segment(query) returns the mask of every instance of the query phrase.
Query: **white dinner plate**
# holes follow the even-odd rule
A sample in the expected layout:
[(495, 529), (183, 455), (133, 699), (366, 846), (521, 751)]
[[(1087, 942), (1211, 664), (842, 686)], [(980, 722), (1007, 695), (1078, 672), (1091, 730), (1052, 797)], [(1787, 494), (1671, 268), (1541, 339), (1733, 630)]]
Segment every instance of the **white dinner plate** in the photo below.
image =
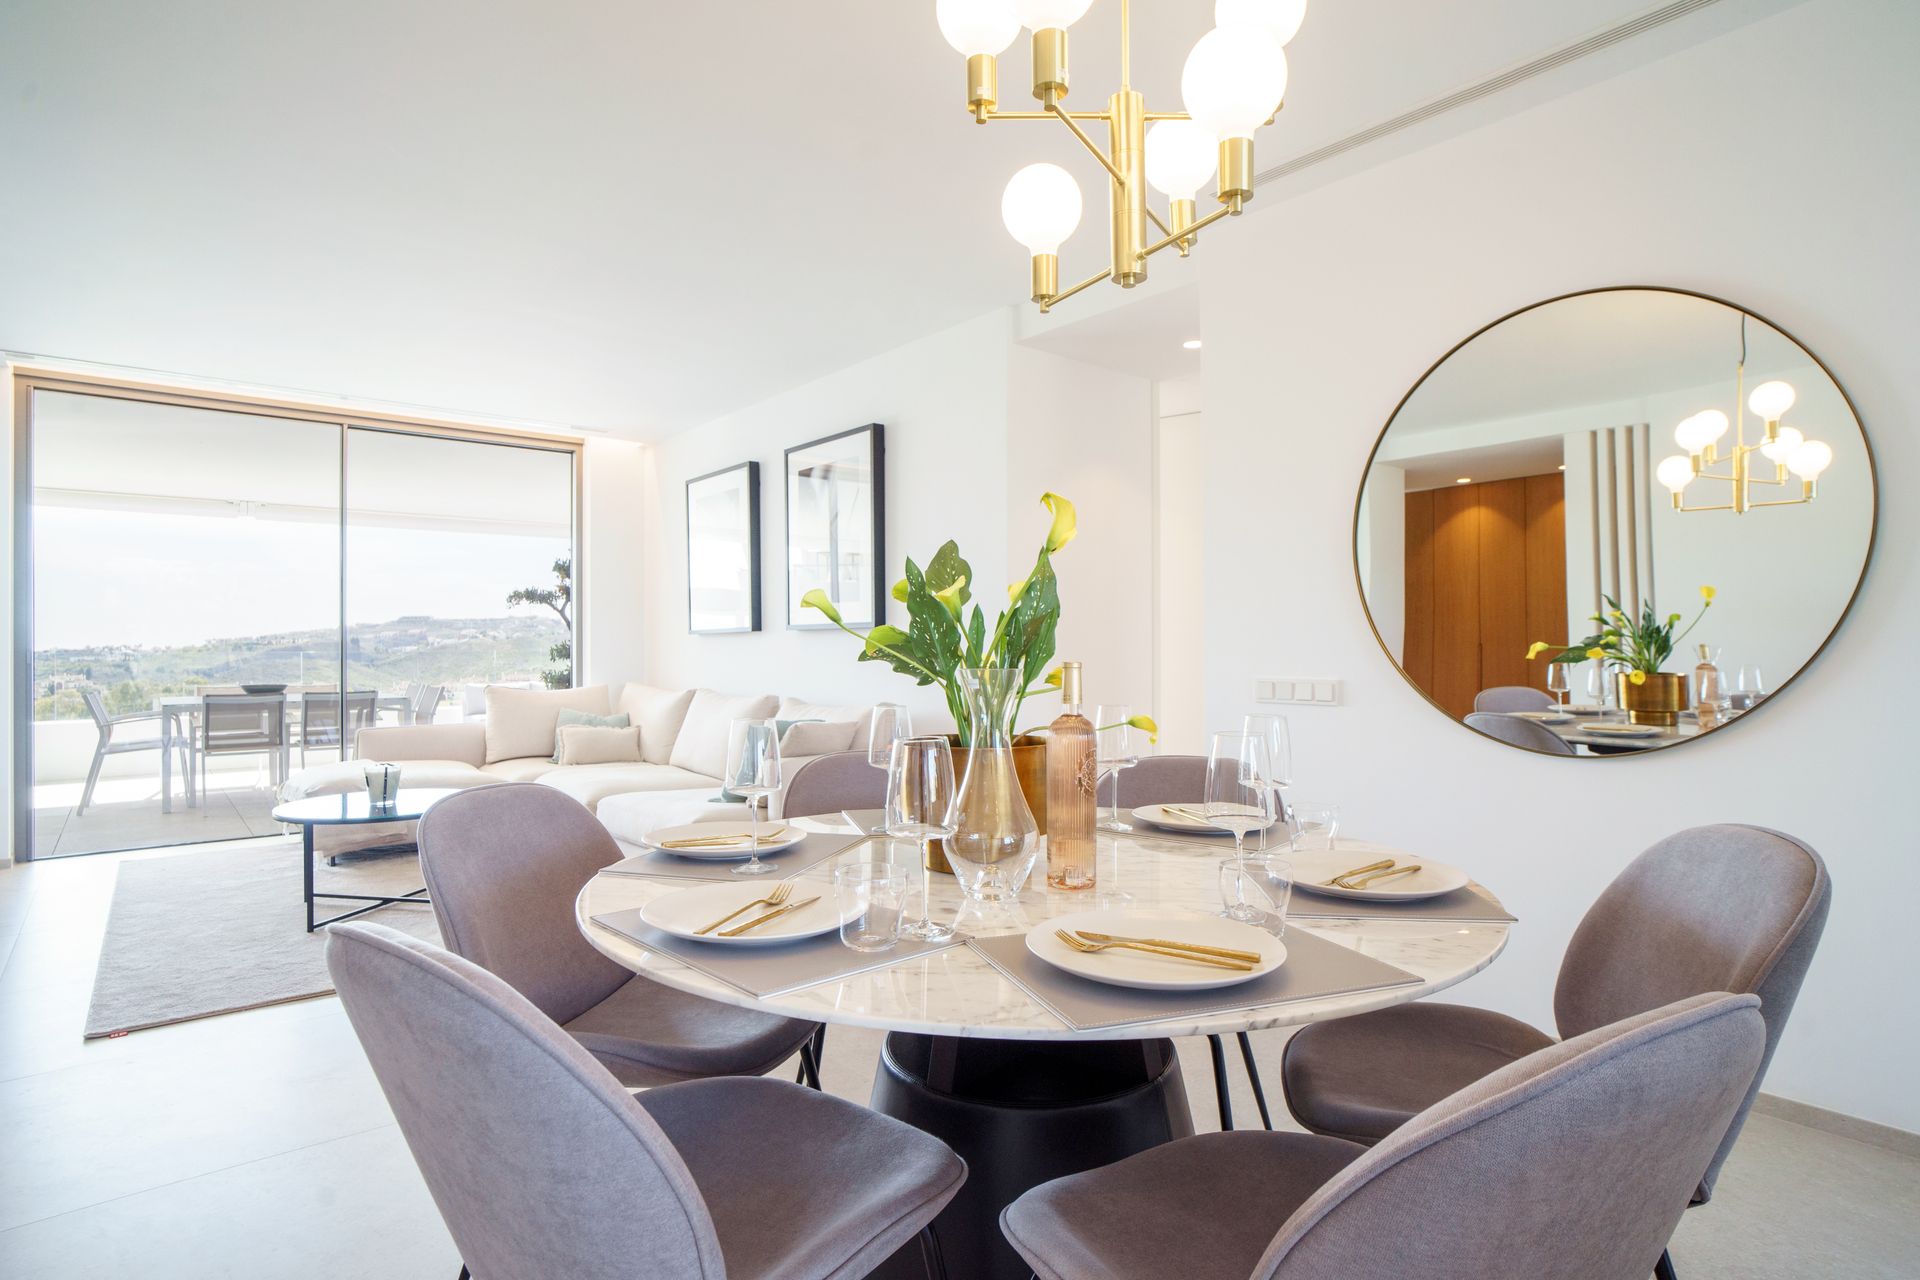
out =
[[(1166, 806), (1156, 804), (1137, 807), (1131, 811), (1134, 818), (1160, 828), (1183, 833), (1216, 836), (1231, 839), (1231, 833), (1222, 828), (1166, 811)], [(1201, 810), (1201, 805), (1175, 806), (1189, 808), (1197, 812)]]
[(1583, 732), (1590, 734), (1634, 738), (1640, 738), (1659, 735), (1659, 727), (1628, 724), (1593, 724), (1584, 726)]
[(1516, 717), (1547, 725), (1568, 723), (1573, 717), (1567, 714), (1551, 711), (1519, 711), (1508, 713)]
[[(837, 929), (842, 922), (832, 884), (811, 881), (794, 885), (790, 900), (799, 901), (818, 895), (818, 901), (789, 912), (748, 933), (733, 937), (721, 937), (717, 932), (701, 935), (698, 931), (736, 909), (767, 896), (775, 886), (766, 882), (720, 883), (686, 889), (654, 899), (642, 908), (642, 921), (675, 937), (730, 946), (767, 946), (814, 937)], [(774, 908), (762, 906), (747, 909), (721, 928), (737, 927)], [(858, 903), (849, 903), (848, 917), (858, 913)]]
[[(643, 841), (650, 847), (673, 856), (706, 861), (743, 860), (752, 855), (750, 824), (742, 821), (715, 821), (663, 827), (647, 833)], [(764, 822), (759, 825), (764, 838), (758, 852), (763, 856), (793, 847), (805, 839), (806, 833), (794, 825), (777, 822)], [(663, 842), (708, 837), (734, 837), (733, 843), (695, 848), (663, 849)], [(763, 834), (782, 827), (786, 828), (776, 841), (765, 841)]]
[(1609, 713), (1609, 708), (1599, 706), (1570, 704), (1562, 708), (1567, 715), (1579, 717), (1590, 717), (1603, 716)]
[[(1097, 982), (1136, 989), (1176, 991), (1210, 989), (1237, 985), (1268, 974), (1285, 962), (1287, 952), (1280, 940), (1261, 928), (1199, 912), (1140, 909), (1111, 909), (1080, 912), (1051, 919), (1033, 928), (1026, 936), (1028, 952), (1054, 967)], [(1262, 959), (1249, 971), (1233, 970), (1116, 947), (1095, 954), (1078, 952), (1057, 938), (1055, 930), (1085, 930), (1117, 936), (1164, 939), (1258, 953)]]
[[(1465, 872), (1453, 866), (1397, 849), (1342, 840), (1333, 853), (1292, 854), (1287, 860), (1292, 864), (1297, 889), (1321, 895), (1362, 901), (1389, 902), (1417, 901), (1446, 894), (1467, 886), (1469, 879)], [(1356, 890), (1334, 886), (1327, 883), (1344, 872), (1390, 858), (1398, 865), (1420, 865), (1421, 871)]]

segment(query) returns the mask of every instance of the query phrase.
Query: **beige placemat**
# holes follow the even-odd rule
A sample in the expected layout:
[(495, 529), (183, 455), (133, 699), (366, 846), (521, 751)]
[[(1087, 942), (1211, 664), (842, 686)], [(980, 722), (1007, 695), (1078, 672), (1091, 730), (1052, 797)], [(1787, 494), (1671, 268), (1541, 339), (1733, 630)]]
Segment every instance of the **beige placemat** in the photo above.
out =
[(1431, 898), (1404, 902), (1361, 901), (1320, 894), (1302, 888), (1296, 883), (1288, 911), (1289, 917), (1319, 919), (1395, 919), (1449, 921), (1467, 923), (1511, 923), (1518, 920), (1487, 893), (1470, 886)]
[(1301, 930), (1289, 930), (1283, 939), (1289, 955), (1278, 970), (1236, 986), (1199, 991), (1157, 992), (1113, 986), (1070, 974), (1031, 955), (1021, 934), (969, 939), (968, 946), (1070, 1027), (1079, 1030), (1092, 1030), (1219, 1013), (1417, 984), (1418, 976)]
[(594, 923), (610, 929), (652, 951), (678, 961), (714, 979), (755, 997), (769, 997), (883, 968), (959, 945), (965, 940), (959, 936), (935, 943), (903, 939), (886, 952), (858, 952), (841, 944), (837, 931), (814, 938), (765, 947), (732, 947), (677, 938), (645, 924), (638, 908), (592, 916)]
[[(749, 878), (733, 874), (733, 868), (744, 863), (745, 858), (720, 861), (684, 858), (660, 851), (649, 851), (604, 868), (602, 874), (631, 875), (678, 879), (741, 882)], [(851, 833), (816, 833), (806, 836), (799, 844), (777, 852), (762, 854), (761, 860), (775, 867), (777, 871), (761, 876), (770, 882), (795, 875), (869, 838)]]

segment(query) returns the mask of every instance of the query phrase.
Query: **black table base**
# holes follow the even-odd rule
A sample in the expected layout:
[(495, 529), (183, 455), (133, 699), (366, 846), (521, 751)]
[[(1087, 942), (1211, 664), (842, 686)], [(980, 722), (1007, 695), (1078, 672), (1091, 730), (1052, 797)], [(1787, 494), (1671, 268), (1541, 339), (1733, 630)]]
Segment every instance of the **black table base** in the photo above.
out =
[[(302, 858), (307, 932), (359, 916), (388, 905), (401, 904), (431, 905), (425, 887), (398, 896), (349, 894), (317, 891), (315, 885), (315, 823), (303, 823)], [(368, 904), (319, 920), (315, 917), (315, 899), (354, 901)]]
[[(1005, 1241), (997, 1220), (1002, 1209), (1032, 1187), (1051, 1179), (1103, 1166), (1194, 1132), (1174, 1045), (1169, 1039), (1075, 1043), (924, 1036), (895, 1032), (886, 1038), (870, 1101), (873, 1108), (943, 1139), (969, 1164), (968, 1181), (935, 1222), (949, 1275), (970, 1280), (1027, 1280), (1030, 1269)], [(917, 1243), (896, 1253), (872, 1275), (889, 1280), (920, 1280), (926, 1273)]]

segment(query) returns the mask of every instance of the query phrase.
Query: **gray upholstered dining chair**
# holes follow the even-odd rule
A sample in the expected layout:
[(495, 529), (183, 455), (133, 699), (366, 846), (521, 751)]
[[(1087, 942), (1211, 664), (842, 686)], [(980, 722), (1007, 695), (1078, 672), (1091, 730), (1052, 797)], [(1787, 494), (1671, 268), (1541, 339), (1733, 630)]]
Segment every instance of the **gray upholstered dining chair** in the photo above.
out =
[(848, 810), (881, 809), (885, 805), (887, 770), (872, 767), (865, 751), (850, 751), (819, 756), (807, 761), (794, 771), (782, 797), (780, 818), (794, 818), (837, 813)]
[(207, 693), (202, 696), (202, 713), (195, 747), (201, 770), (213, 756), (263, 754), (268, 756), (269, 777), (274, 788), (285, 782), (288, 770), (287, 699), (284, 693), (263, 695)]
[(1553, 709), (1556, 701), (1548, 693), (1530, 686), (1507, 685), (1488, 688), (1476, 694), (1474, 708), (1476, 712), (1506, 713), (1522, 711), (1541, 711)]
[[(1758, 994), (1767, 1033), (1760, 1070), (1697, 1180), (1691, 1202), (1706, 1203), (1784, 1029), (1824, 928), (1832, 895), (1824, 862), (1810, 847), (1788, 835), (1747, 825), (1723, 824), (1688, 829), (1658, 842), (1629, 864), (1585, 914), (1564, 955), (1553, 999), (1559, 1035), (1568, 1038), (1689, 994), (1721, 990)], [(1528, 1024), (1492, 1011), (1436, 1002), (1418, 1002), (1304, 1027), (1289, 1040), (1283, 1060), (1283, 1084), (1290, 1111), (1309, 1131), (1369, 1143), (1384, 1139), (1424, 1108), (1500, 1067), (1553, 1043), (1552, 1038)], [(1660, 1274), (1672, 1274), (1672, 1260), (1662, 1256)]]
[(1464, 716), (1464, 724), (1488, 736), (1509, 744), (1552, 755), (1576, 756), (1575, 748), (1544, 725), (1506, 713), (1477, 711)]
[(460, 791), (433, 804), (418, 822), (417, 840), (421, 866), (441, 935), (450, 950), (494, 973), (567, 1031), (627, 1085), (642, 1087), (713, 1076), (763, 1074), (799, 1052), (803, 1077), (818, 1087), (818, 1052), (824, 1026), (718, 1003), (675, 990), (629, 970), (596, 951), (580, 933), (573, 902), (589, 878), (622, 857), (611, 835), (579, 801), (538, 783), (507, 783)]
[(852, 1280), (921, 1234), (930, 1273), (939, 1275), (931, 1222), (965, 1180), (966, 1164), (935, 1137), (846, 1101), (779, 1081), (739, 1078), (672, 1084), (636, 1096), (520, 993), (493, 974), (442, 949), (383, 926), (352, 922), (330, 929), (327, 958), (339, 997), (465, 1265), (487, 1280), (665, 1277), (710, 1280)]
[(1764, 1051), (1766, 1032), (1756, 996), (1715, 993), (1695, 996), (1539, 1049), (1434, 1104), (1372, 1149), (1327, 1136), (1246, 1132), (1202, 1135), (1165, 1144), (1110, 1166), (1036, 1186), (1002, 1212), (1003, 1233), (1044, 1280), (1400, 1280), (1645, 1280), (1682, 1214), (1687, 1194), (1748, 1094)]

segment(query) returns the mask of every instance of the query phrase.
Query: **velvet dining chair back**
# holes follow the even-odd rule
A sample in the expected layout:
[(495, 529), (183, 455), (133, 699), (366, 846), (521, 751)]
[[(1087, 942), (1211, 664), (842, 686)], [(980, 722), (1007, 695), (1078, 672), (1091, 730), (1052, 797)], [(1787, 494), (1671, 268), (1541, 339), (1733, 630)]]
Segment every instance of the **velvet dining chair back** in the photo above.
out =
[(1474, 710), (1478, 712), (1503, 713), (1551, 710), (1555, 705), (1555, 699), (1545, 692), (1530, 686), (1509, 686), (1486, 688), (1475, 695)]
[(497, 975), (556, 1022), (567, 1023), (606, 999), (634, 975), (600, 953), (583, 937), (573, 915), (579, 890), (601, 869), (622, 859), (613, 837), (583, 805), (556, 789), (535, 783), (509, 783), (463, 790), (434, 803), (419, 820), (417, 840), (421, 865), (442, 938), (450, 950)]
[(796, 769), (781, 800), (781, 818), (796, 818), (826, 814), (836, 815), (846, 810), (879, 810), (885, 806), (888, 771), (871, 766), (866, 751), (847, 751), (820, 756), (809, 760)]
[(1322, 1280), (1414, 1276), (1429, 1280), (1642, 1280), (1651, 1274), (1686, 1205), (1687, 1195), (1742, 1102), (1761, 1062), (1766, 1033), (1756, 996), (1715, 993), (1696, 996), (1553, 1045), (1510, 1064), (1422, 1112), (1331, 1178), (1289, 1217), (1254, 1271), (1252, 1280)]
[(1570, 1037), (1695, 992), (1721, 990), (1758, 994), (1767, 1029), (1761, 1069), (1703, 1177), (1695, 1199), (1703, 1203), (1739, 1131), (1793, 1007), (1826, 923), (1832, 888), (1823, 859), (1805, 843), (1783, 833), (1747, 825), (1719, 824), (1687, 829), (1654, 844), (1626, 867), (1585, 914), (1565, 952), (1554, 997), (1556, 1024), (1562, 1037)]
[(1117, 779), (1122, 806), (1130, 808), (1153, 804), (1199, 804), (1205, 801), (1207, 757), (1203, 755), (1174, 754), (1143, 757), (1136, 765), (1104, 778), (1100, 783), (1098, 798), (1101, 805), (1112, 804)]
[(667, 1136), (605, 1068), (505, 982), (474, 963), (386, 927), (353, 922), (330, 930), (327, 959), (339, 996), (461, 1257), (477, 1276), (498, 1280), (648, 1276), (721, 1277), (726, 1271), (715, 1224), (690, 1172)]
[(1574, 748), (1544, 725), (1509, 714), (1475, 710), (1464, 718), (1465, 725), (1499, 741), (1549, 755), (1572, 756), (1578, 755)]

